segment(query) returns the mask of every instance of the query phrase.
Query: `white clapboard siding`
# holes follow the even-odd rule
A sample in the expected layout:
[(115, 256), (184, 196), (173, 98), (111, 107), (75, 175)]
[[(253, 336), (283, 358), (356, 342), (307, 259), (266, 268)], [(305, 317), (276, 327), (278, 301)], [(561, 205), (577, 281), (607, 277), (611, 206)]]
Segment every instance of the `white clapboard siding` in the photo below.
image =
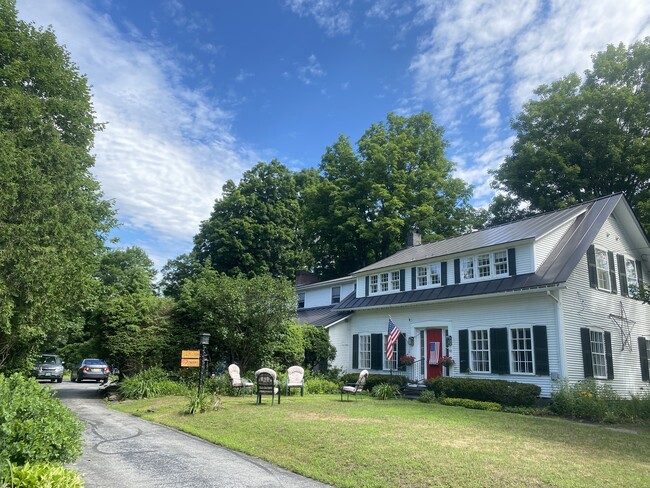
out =
[(569, 220), (536, 241), (535, 246), (535, 271), (543, 263), (555, 247), (557, 244), (574, 222), (573, 220)]

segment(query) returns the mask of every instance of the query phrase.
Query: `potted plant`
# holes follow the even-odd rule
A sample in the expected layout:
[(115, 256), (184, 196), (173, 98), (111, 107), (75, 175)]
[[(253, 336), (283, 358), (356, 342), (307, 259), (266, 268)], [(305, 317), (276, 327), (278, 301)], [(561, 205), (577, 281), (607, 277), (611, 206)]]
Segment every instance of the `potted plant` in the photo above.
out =
[(415, 362), (415, 358), (412, 356), (407, 354), (403, 354), (399, 359), (401, 365), (407, 366), (411, 365)]
[(454, 360), (451, 356), (443, 355), (440, 360), (440, 364), (448, 368), (449, 368), (455, 365), (455, 361)]

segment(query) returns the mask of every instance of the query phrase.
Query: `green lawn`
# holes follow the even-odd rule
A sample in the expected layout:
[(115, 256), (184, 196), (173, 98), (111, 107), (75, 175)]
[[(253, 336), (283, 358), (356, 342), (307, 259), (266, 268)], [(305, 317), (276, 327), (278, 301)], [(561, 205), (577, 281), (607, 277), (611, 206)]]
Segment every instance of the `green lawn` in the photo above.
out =
[(341, 402), (338, 395), (311, 395), (302, 397), (283, 398), (281, 405), (272, 405), (265, 396), (263, 405), (255, 405), (253, 397), (222, 397), (223, 408), (218, 411), (190, 416), (181, 414), (188, 399), (175, 397), (127, 402), (115, 405), (117, 409), (182, 430), (220, 445), (258, 457), (297, 473), (337, 486), (345, 487), (520, 486), (618, 486), (633, 487), (650, 486), (650, 432), (648, 428), (637, 428), (632, 433), (630, 425), (616, 431), (612, 426), (583, 424), (555, 418), (545, 418), (472, 410), (406, 400), (381, 401), (366, 397), (359, 401)]

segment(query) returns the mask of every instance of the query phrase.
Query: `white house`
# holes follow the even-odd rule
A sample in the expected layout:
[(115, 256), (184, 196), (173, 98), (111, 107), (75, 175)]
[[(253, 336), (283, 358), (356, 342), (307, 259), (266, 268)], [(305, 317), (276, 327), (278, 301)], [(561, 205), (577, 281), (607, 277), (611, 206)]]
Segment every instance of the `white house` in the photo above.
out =
[[(622, 396), (649, 390), (650, 306), (632, 297), (648, 273), (650, 262), (650, 243), (622, 194), (615, 194), (562, 210), (427, 244), (414, 244), (343, 279), (297, 286), (302, 300), (298, 315), (302, 321), (326, 328), (337, 353), (334, 365), (350, 373), (366, 368), (372, 373), (387, 373), (398, 368), (398, 358), (405, 352), (417, 359), (409, 374), (419, 381), (443, 374), (501, 379), (538, 384), (544, 397), (551, 396), (553, 380), (568, 379), (571, 383), (589, 377), (609, 385)], [(402, 332), (391, 362), (386, 361), (385, 346), (389, 316)], [(456, 365), (444, 369), (438, 359), (443, 355), (452, 356)], [(339, 286), (337, 301), (333, 290)]]

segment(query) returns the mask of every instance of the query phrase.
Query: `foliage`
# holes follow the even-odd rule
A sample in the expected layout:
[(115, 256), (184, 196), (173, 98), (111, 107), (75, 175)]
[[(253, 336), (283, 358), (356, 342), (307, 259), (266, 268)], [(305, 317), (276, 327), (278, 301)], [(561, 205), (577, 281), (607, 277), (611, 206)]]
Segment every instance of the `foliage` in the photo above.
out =
[(418, 398), (418, 401), (425, 403), (431, 403), (436, 401), (436, 396), (434, 392), (429, 390), (425, 391), (423, 391)]
[(39, 462), (70, 462), (75, 460), (81, 452), (83, 425), (57, 398), (53, 397), (48, 389), (42, 387), (36, 380), (15, 373), (10, 376), (0, 375), (0, 459), (7, 459), (14, 463), (21, 464)]
[(587, 70), (583, 81), (575, 72), (549, 85), (542, 85), (535, 90), (538, 99), (528, 102), (512, 124), (517, 136), (512, 148), (512, 153), (494, 173), (494, 187), (509, 192), (516, 202), (529, 203), (532, 211), (549, 211), (617, 192), (624, 192), (647, 232), (650, 216), (650, 148), (647, 143), (647, 135), (650, 130), (650, 120), (647, 116), (650, 109), (650, 37), (626, 47), (622, 44), (611, 46), (593, 56), (593, 69)]
[(481, 410), (493, 411), (497, 412), (502, 410), (502, 406), (498, 403), (486, 401), (480, 401), (463, 398), (454, 398), (444, 397), (439, 400), (441, 404), (449, 406), (458, 406), (466, 408)]
[[(184, 284), (175, 314), (174, 340), (179, 350), (174, 354), (177, 358), (181, 350), (195, 347), (197, 335), (201, 332), (211, 333), (211, 344), (218, 344), (218, 359), (223, 359), (228, 364), (236, 361), (242, 370), (256, 369), (265, 363), (272, 363), (275, 345), (285, 337), (288, 328), (295, 316), (295, 290), (291, 283), (283, 279), (275, 279), (267, 275), (247, 279), (243, 277), (229, 277), (205, 267), (195, 279), (188, 281)], [(213, 355), (213, 360), (217, 359), (217, 355)]]
[(440, 359), (440, 364), (448, 368), (452, 367), (456, 364), (454, 359), (450, 356), (446, 355), (443, 355)]
[(336, 358), (336, 348), (330, 343), (328, 331), (323, 328), (305, 325), (302, 331), (303, 335), (304, 359), (303, 365), (307, 368), (317, 368), (321, 371), (327, 370), (328, 363)]
[(6, 469), (4, 473), (0, 470), (0, 487), (25, 488), (82, 488), (84, 485), (82, 478), (77, 472), (55, 464), (45, 463), (41, 463), (31, 464), (28, 462), (23, 465), (12, 464)]
[(401, 365), (411, 365), (415, 362), (415, 357), (411, 355), (405, 354), (403, 354), (399, 359), (400, 366)]
[(198, 274), (201, 269), (201, 265), (195, 258), (193, 254), (182, 254), (176, 258), (169, 260), (163, 267), (161, 271), (162, 277), (160, 283), (160, 289), (165, 297), (176, 299), (180, 297), (182, 286), (187, 280), (192, 278)]
[(372, 396), (380, 400), (397, 399), (400, 395), (400, 391), (398, 386), (394, 384), (385, 383), (381, 383), (374, 386), (371, 392)]
[(541, 392), (541, 388), (536, 385), (500, 380), (448, 377), (441, 376), (426, 380), (427, 387), (434, 391), (437, 397), (463, 398), (481, 401), (495, 402), (505, 406), (534, 406), (537, 398)]
[(353, 148), (348, 138), (342, 135), (323, 155), (320, 167), (322, 178), (305, 187), (303, 194), (305, 237), (316, 263), (316, 271), (325, 278), (343, 276), (392, 254), (403, 247), (407, 233), (417, 230), (428, 240), (451, 236), (466, 229), (464, 225), (465, 217), (474, 216), (468, 203), (472, 190), (464, 181), (453, 177), (454, 164), (446, 159), (442, 128), (434, 123), (429, 113), (419, 113), (408, 118), (388, 113), (386, 122), (374, 123), (357, 142), (358, 154)]
[(200, 393), (197, 391), (189, 395), (189, 401), (184, 411), (187, 415), (193, 415), (197, 413), (204, 413), (210, 411), (219, 410), (221, 407), (221, 401), (218, 396), (203, 389)]
[(95, 160), (90, 153), (95, 133), (102, 128), (95, 121), (87, 79), (79, 74), (67, 51), (59, 45), (52, 30), (41, 30), (18, 19), (14, 0), (0, 0), (0, 223), (0, 364), (0, 370), (27, 368), (32, 356), (40, 352), (41, 345), (59, 342), (71, 328), (78, 326), (77, 317), (90, 306), (95, 289), (92, 273), (96, 266), (106, 235), (115, 222), (110, 202), (103, 199), (99, 184), (90, 173)]
[(305, 378), (304, 388), (306, 394), (329, 394), (338, 393), (340, 390), (340, 386), (336, 382), (320, 377), (313, 377), (309, 378)]
[(273, 345), (273, 357), (276, 362), (286, 368), (292, 365), (303, 364), (305, 352), (304, 338), (303, 331), (306, 327), (293, 323), (289, 323), (283, 333)]
[[(366, 380), (364, 389), (371, 391), (377, 385), (383, 383), (387, 383), (391, 385), (395, 385), (400, 388), (406, 384), (407, 380), (404, 376), (396, 375), (373, 374), (369, 374)], [(347, 373), (341, 377), (340, 381), (344, 384), (353, 384), (357, 382), (359, 375), (358, 373)]]
[(136, 374), (130, 377), (125, 377), (118, 385), (119, 392), (122, 398), (127, 399), (134, 399), (151, 398), (168, 395), (183, 395), (187, 393), (188, 389), (186, 385), (172, 380), (164, 370), (158, 367), (154, 367)]
[(630, 400), (624, 399), (617, 395), (609, 385), (599, 384), (593, 380), (583, 380), (572, 385), (565, 381), (560, 382), (553, 393), (550, 409), (554, 413), (571, 418), (600, 422), (620, 422), (644, 420), (650, 420), (650, 393), (632, 396)]
[(302, 268), (306, 260), (301, 248), (300, 238), (297, 230), (300, 224), (300, 210), (294, 177), (290, 171), (276, 159), (268, 163), (260, 162), (252, 170), (246, 171), (238, 185), (229, 179), (223, 187), (221, 199), (216, 201), (210, 218), (202, 223), (199, 232), (195, 237), (194, 254), (201, 264), (209, 263), (216, 270), (231, 276), (245, 275), (251, 277), (269, 274), (293, 280), (297, 269)]

